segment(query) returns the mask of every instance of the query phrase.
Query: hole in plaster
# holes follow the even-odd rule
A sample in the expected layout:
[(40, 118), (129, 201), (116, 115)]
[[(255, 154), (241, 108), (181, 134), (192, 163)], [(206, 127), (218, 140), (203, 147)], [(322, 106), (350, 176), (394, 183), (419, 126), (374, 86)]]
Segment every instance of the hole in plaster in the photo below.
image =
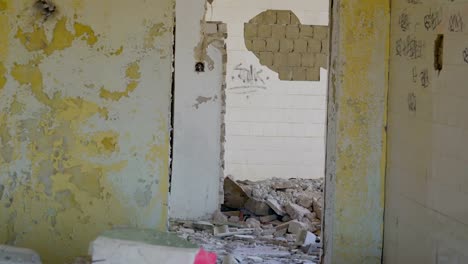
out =
[(205, 72), (205, 66), (203, 62), (197, 62), (195, 65), (195, 70), (197, 73), (204, 72)]
[(267, 10), (257, 15), (248, 22), (244, 24), (244, 35), (245, 45), (248, 50), (254, 53), (259, 60), (260, 64), (279, 74), (279, 79), (287, 81), (320, 81), (320, 68), (328, 69), (329, 26), (309, 25), (301, 24), (298, 17), (291, 10)]
[(45, 21), (56, 12), (56, 7), (54, 3), (51, 2), (53, 1), (47, 0), (38, 0), (37, 2), (36, 0), (35, 7), (43, 14), (44, 18), (44, 22)]
[(443, 67), (443, 49), (444, 35), (442, 34), (438, 34), (437, 37), (435, 41), (434, 50), (434, 68), (439, 74)]

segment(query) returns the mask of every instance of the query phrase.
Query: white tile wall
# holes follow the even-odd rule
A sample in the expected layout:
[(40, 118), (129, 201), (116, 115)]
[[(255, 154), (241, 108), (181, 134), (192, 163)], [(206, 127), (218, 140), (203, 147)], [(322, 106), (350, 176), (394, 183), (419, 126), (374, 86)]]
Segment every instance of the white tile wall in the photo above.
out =
[[(207, 20), (222, 21), (228, 24), (228, 30), (227, 49), (228, 49), (226, 114), (225, 118), (226, 126), (225, 160), (226, 164), (225, 173), (239, 179), (248, 179), (255, 180), (274, 177), (287, 178), (293, 177), (310, 178), (324, 177), (325, 149), (326, 96), (327, 70), (321, 69), (321, 82), (295, 82), (279, 81), (278, 74), (260, 65), (257, 57), (246, 49), (243, 34), (244, 24), (260, 13), (268, 9), (291, 10), (297, 15), (303, 24), (322, 25), (328, 25), (328, 10), (329, 0), (317, 0), (312, 2), (307, 0), (260, 0), (256, 1), (246, 0), (215, 0), (212, 6), (208, 5)], [(248, 67), (253, 66), (257, 71), (261, 70), (261, 75), (265, 82), (262, 88), (235, 88), (243, 84), (235, 79), (237, 75), (235, 67), (241, 64)]]
[[(468, 1), (462, 0), (449, 1), (441, 0), (416, 1), (420, 4), (412, 4), (406, 0), (392, 0), (392, 23), (388, 131), (388, 161), (387, 168), (384, 259), (385, 264), (426, 263), (468, 263), (468, 128), (468, 88), (466, 80), (468, 73), (468, 63), (463, 58), (463, 50), (468, 48), (468, 30), (465, 26), (462, 32), (449, 32), (450, 16), (459, 14), (466, 24), (468, 20)], [(413, 37), (424, 42), (422, 57), (415, 59), (404, 58), (396, 55), (397, 38)], [(440, 74), (434, 70), (434, 44), (437, 34), (444, 34), (443, 68)], [(426, 89), (413, 80), (412, 68), (428, 69), (430, 84)], [(426, 28), (431, 13), (439, 12), (440, 23), (433, 30)], [(415, 113), (408, 110), (408, 93), (415, 93), (417, 106)], [(403, 32), (399, 24), (401, 14), (406, 14), (410, 22), (409, 30)]]

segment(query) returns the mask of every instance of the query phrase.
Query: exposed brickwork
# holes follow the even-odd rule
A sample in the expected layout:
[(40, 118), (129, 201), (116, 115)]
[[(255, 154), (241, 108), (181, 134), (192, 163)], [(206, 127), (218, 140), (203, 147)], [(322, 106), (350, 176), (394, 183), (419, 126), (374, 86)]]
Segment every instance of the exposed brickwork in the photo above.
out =
[(279, 73), (280, 80), (307, 81), (320, 81), (320, 68), (327, 68), (328, 58), (328, 26), (301, 25), (296, 15), (290, 11), (284, 10), (268, 10), (259, 14), (244, 25), (244, 33), (245, 43), (248, 50), (253, 52), (260, 60), (261, 64), (266, 66), (272, 70)]

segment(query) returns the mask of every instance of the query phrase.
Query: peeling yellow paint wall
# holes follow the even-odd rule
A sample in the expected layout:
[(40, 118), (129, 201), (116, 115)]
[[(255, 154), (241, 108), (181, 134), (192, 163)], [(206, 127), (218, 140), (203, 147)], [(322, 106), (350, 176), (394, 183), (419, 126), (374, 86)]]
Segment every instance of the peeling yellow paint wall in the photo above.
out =
[(45, 263), (62, 263), (74, 256), (85, 255), (89, 244), (99, 232), (117, 226), (132, 226), (165, 229), (167, 214), (169, 151), (169, 129), (172, 51), (172, 37), (174, 0), (131, 1), (119, 0), (56, 1), (56, 12), (46, 19), (31, 0), (0, 0), (0, 107), (0, 242), (31, 248), (39, 252)]
[(325, 263), (348, 263), (352, 264), (381, 263), (383, 236), (384, 192), (386, 135), (385, 131), (386, 121), (386, 102), (388, 71), (390, 12), (390, 0), (339, 0), (333, 1), (332, 20), (331, 59), (330, 63), (326, 183), (325, 215), (324, 230)]

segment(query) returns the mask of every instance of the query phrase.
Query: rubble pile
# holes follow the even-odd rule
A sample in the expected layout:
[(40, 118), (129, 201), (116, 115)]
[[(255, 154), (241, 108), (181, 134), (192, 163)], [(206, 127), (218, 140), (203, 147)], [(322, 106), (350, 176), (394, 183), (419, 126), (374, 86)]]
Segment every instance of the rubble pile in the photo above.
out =
[(300, 179), (274, 179), (257, 182), (245, 181), (236, 182), (227, 176), (224, 183), (224, 203), (221, 210), (213, 214), (212, 221), (180, 221), (172, 223), (171, 229), (176, 232), (182, 237), (201, 246), (209, 251), (216, 252), (218, 256), (218, 263), (226, 264), (273, 263), (285, 263), (310, 264), (318, 262), (321, 248), (320, 236), (323, 199), (323, 179), (312, 180)]
[[(320, 235), (323, 203), (323, 179), (279, 179), (275, 178), (259, 182), (243, 181), (234, 182), (230, 177), (226, 177), (224, 185), (225, 191), (225, 197), (223, 211), (227, 211), (231, 216), (228, 221), (236, 222), (238, 215), (241, 221), (253, 218), (258, 220), (264, 224), (270, 223), (276, 226), (289, 221), (295, 220), (303, 224), (311, 232)], [(236, 216), (236, 209), (241, 213)]]

